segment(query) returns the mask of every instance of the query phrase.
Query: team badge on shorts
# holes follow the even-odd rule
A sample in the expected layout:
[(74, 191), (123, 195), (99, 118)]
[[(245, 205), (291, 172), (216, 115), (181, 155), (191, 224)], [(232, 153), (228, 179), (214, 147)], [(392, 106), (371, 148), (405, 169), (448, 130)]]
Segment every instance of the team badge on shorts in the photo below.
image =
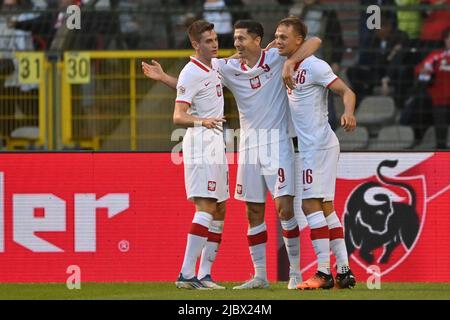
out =
[(236, 190), (237, 194), (242, 195), (242, 185), (241, 184), (237, 184)]
[(214, 181), (208, 181), (208, 191), (215, 191), (216, 189), (216, 182)]

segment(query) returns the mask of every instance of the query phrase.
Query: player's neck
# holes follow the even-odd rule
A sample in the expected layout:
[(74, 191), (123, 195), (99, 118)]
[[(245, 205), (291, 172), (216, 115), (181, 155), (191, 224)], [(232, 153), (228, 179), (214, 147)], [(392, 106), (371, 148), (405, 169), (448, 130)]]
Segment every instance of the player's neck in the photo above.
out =
[(256, 65), (260, 58), (262, 51), (262, 50), (263, 49), (259, 48), (258, 52), (256, 52), (250, 57), (246, 59), (245, 58), (245, 62), (249, 67), (253, 68)]
[(289, 59), (290, 58), (299, 50), (300, 46), (299, 46), (295, 48), (296, 49), (292, 51), (285, 56)]
[(195, 55), (195, 58), (204, 64), (211, 68), (212, 67), (211, 63), (211, 59), (209, 59), (202, 57), (198, 55)]

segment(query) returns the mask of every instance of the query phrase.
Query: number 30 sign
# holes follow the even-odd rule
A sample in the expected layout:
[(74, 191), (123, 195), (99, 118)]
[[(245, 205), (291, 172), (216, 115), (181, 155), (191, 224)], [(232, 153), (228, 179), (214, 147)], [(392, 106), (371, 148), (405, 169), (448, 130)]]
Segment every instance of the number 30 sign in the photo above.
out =
[(72, 84), (84, 84), (90, 82), (90, 55), (86, 53), (70, 52), (66, 52), (64, 56), (66, 80)]

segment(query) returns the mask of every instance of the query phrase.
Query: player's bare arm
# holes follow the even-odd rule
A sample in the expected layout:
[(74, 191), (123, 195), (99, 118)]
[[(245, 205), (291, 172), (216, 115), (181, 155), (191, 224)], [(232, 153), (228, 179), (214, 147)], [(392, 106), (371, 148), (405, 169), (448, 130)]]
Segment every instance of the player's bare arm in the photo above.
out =
[(356, 100), (356, 94), (340, 79), (338, 79), (330, 86), (330, 90), (342, 97), (345, 108), (344, 113), (341, 117), (341, 125), (344, 129), (344, 130), (349, 132), (354, 130), (356, 126), (356, 119), (354, 115), (355, 106)]
[(155, 60), (151, 60), (151, 63), (149, 64), (143, 61), (142, 64), (142, 69), (145, 76), (153, 80), (162, 82), (171, 88), (176, 89), (177, 82), (177, 78), (171, 76), (165, 73), (160, 64)]
[(286, 60), (283, 68), (282, 75), (283, 80), (286, 86), (291, 89), (295, 89), (295, 86), (292, 77), (293, 72), (294, 74), (294, 69), (296, 64), (301, 61), (315, 53), (320, 47), (322, 42), (320, 38), (316, 37), (312, 37), (301, 44), (300, 48), (291, 56)]
[(186, 127), (203, 126), (209, 129), (217, 129), (222, 130), (222, 123), (226, 121), (224, 117), (220, 118), (201, 118), (193, 116), (187, 113), (189, 107), (188, 103), (176, 102), (173, 117), (173, 122), (174, 124)]

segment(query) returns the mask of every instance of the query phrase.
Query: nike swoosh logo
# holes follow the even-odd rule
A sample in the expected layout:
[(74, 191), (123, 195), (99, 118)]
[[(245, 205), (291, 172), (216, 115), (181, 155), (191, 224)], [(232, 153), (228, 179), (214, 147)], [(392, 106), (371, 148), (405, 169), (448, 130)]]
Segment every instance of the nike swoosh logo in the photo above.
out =
[(303, 188), (303, 190), (304, 192), (309, 190), (310, 189), (311, 189), (311, 187), (309, 188)]
[(284, 188), (285, 187), (287, 186), (285, 185), (283, 186), (278, 186), (278, 190), (280, 190)]
[(237, 76), (240, 76), (242, 74), (239, 73), (237, 73), (233, 75)]
[(210, 83), (211, 82), (209, 82), (208, 82), (204, 84), (206, 88)]

